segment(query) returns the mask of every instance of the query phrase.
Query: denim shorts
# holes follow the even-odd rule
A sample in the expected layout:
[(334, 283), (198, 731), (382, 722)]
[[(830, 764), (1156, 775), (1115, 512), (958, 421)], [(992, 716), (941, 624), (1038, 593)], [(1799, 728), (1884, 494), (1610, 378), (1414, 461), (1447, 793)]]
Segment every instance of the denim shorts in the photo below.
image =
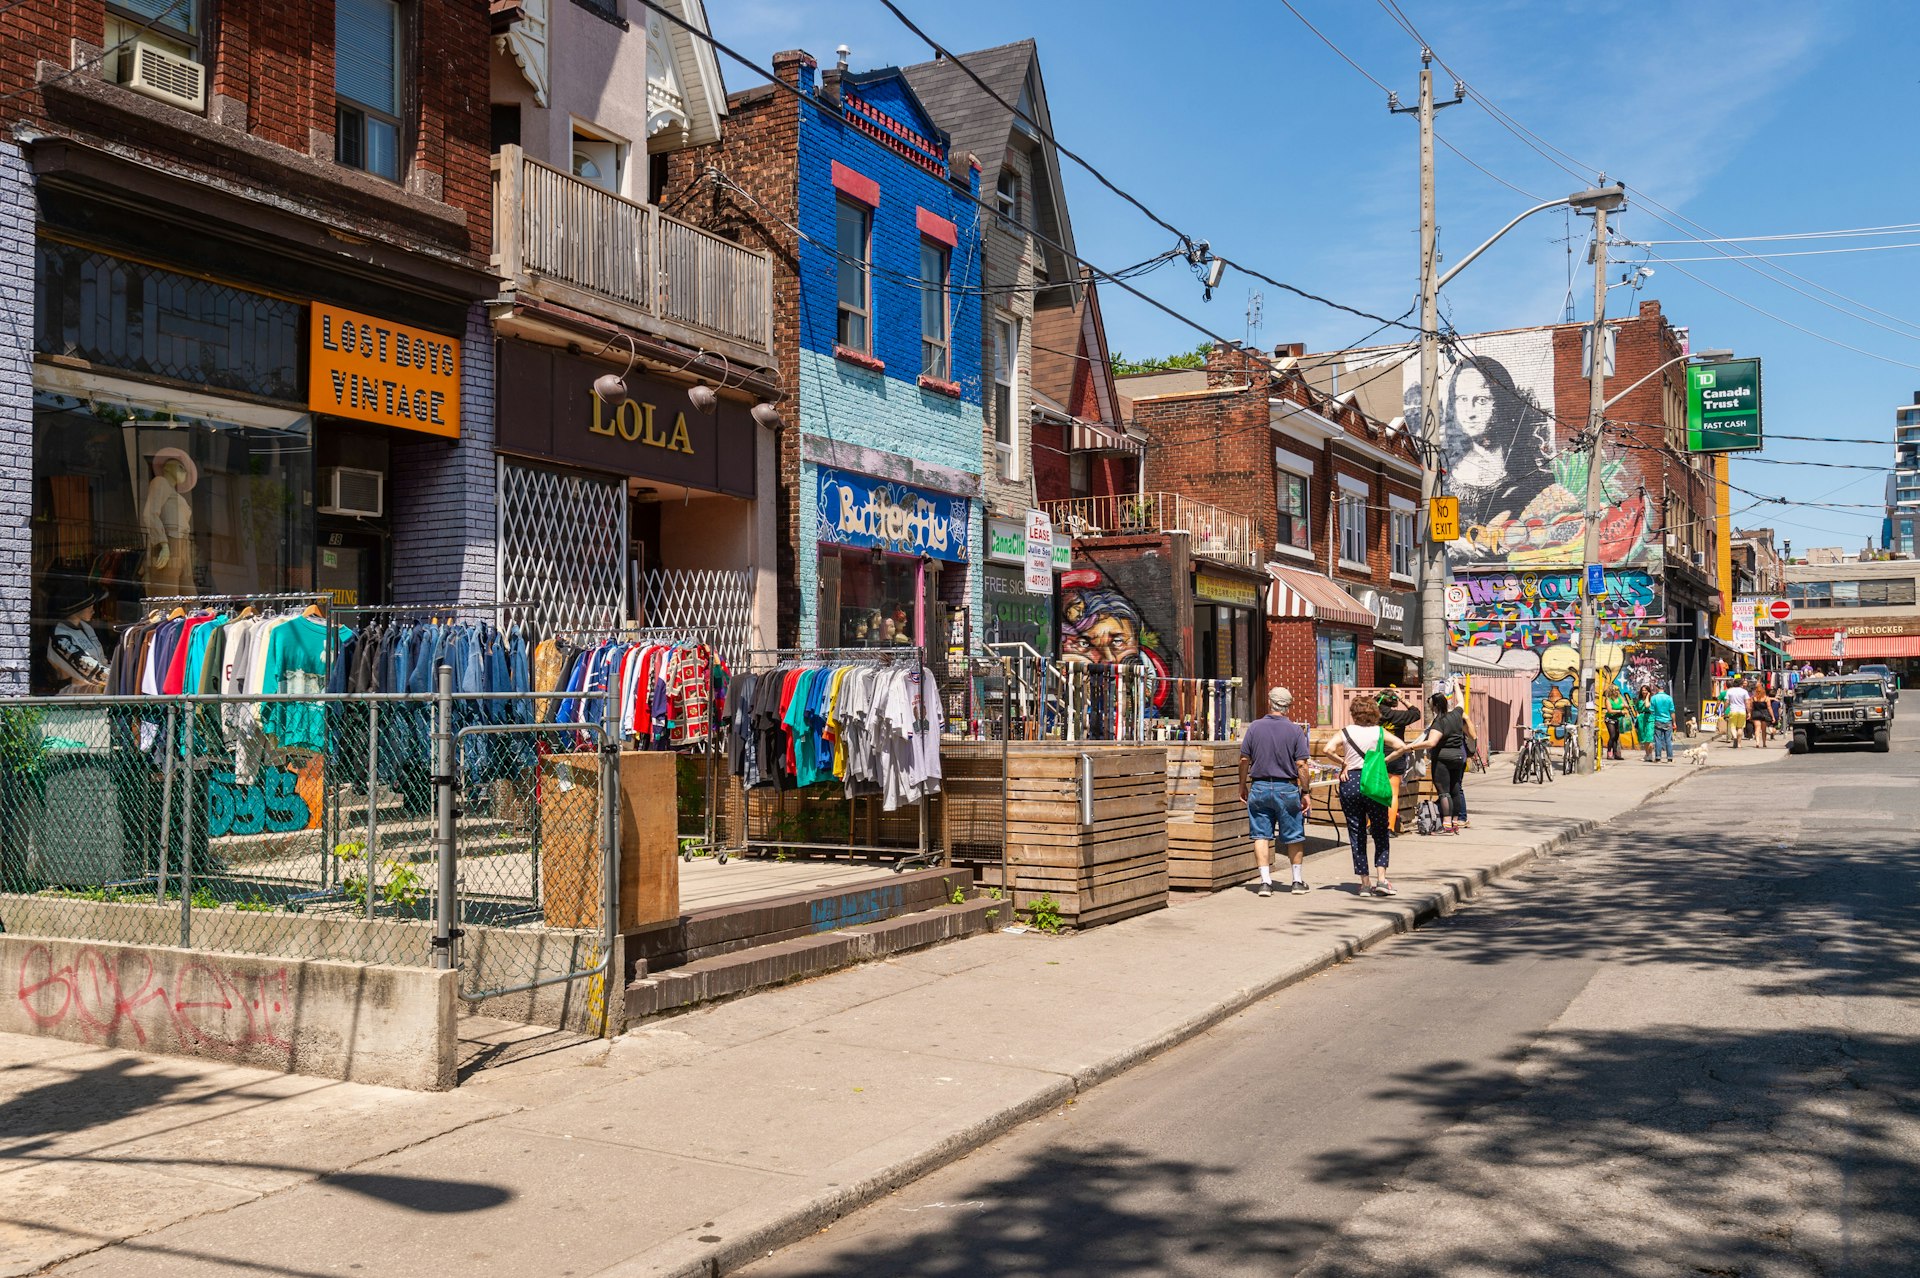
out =
[(1303, 843), (1305, 836), (1305, 814), (1299, 789), (1293, 782), (1275, 780), (1256, 780), (1251, 783), (1248, 803), (1251, 837), (1256, 840), (1270, 840), (1286, 844)]

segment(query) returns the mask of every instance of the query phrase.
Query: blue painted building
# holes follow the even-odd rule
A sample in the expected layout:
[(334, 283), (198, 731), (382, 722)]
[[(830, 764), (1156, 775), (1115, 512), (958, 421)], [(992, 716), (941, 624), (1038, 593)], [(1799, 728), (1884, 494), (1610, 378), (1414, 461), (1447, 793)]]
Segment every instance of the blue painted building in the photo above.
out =
[(796, 166), (798, 343), (795, 412), (800, 434), (794, 510), (799, 642), (824, 646), (925, 645), (931, 655), (966, 640), (983, 601), (979, 565), (983, 557), (981, 319), (982, 242), (976, 166), (948, 155), (948, 141), (896, 68), (855, 75), (834, 69), (820, 78), (803, 62), (798, 84), (825, 107), (799, 110)]

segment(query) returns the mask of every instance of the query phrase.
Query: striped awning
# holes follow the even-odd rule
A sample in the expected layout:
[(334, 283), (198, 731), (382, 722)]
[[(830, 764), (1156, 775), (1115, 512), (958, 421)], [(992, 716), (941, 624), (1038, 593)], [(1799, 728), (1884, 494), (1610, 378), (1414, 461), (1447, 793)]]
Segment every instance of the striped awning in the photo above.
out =
[(1075, 420), (1069, 425), (1068, 438), (1069, 447), (1072, 451), (1142, 453), (1144, 447), (1142, 443), (1132, 438), (1124, 427), (1115, 424)]
[(1329, 577), (1269, 562), (1266, 567), (1271, 580), (1268, 589), (1267, 612), (1271, 618), (1306, 617), (1334, 623), (1374, 628), (1375, 617), (1365, 606)]

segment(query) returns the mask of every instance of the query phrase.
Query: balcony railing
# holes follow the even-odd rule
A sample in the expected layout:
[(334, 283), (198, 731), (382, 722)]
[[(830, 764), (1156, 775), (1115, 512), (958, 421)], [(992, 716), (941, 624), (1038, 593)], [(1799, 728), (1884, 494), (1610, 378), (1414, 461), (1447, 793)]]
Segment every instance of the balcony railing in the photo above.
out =
[(753, 351), (771, 353), (772, 264), (768, 253), (744, 247), (528, 157), (519, 146), (507, 145), (493, 159), (495, 265), (510, 285), (612, 320), (699, 342), (704, 337), (718, 337)]
[(1261, 562), (1252, 519), (1176, 493), (1157, 492), (1080, 498), (1042, 503), (1057, 532), (1075, 536), (1114, 535), (1183, 531), (1189, 534), (1191, 554), (1250, 568), (1258, 568)]

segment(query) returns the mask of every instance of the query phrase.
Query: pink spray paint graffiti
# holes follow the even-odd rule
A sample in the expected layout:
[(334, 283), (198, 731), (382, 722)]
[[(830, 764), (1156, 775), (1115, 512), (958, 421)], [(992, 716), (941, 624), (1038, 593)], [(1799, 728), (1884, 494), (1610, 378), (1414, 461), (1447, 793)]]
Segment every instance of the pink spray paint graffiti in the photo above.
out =
[(294, 1008), (286, 968), (227, 964), (205, 958), (181, 958), (169, 973), (162, 973), (152, 953), (134, 949), (106, 951), (89, 946), (78, 947), (71, 961), (61, 965), (48, 945), (34, 945), (23, 954), (17, 971), (16, 998), (32, 1025), (63, 1037), (202, 1055), (290, 1060), (292, 1051), (291, 1030)]

